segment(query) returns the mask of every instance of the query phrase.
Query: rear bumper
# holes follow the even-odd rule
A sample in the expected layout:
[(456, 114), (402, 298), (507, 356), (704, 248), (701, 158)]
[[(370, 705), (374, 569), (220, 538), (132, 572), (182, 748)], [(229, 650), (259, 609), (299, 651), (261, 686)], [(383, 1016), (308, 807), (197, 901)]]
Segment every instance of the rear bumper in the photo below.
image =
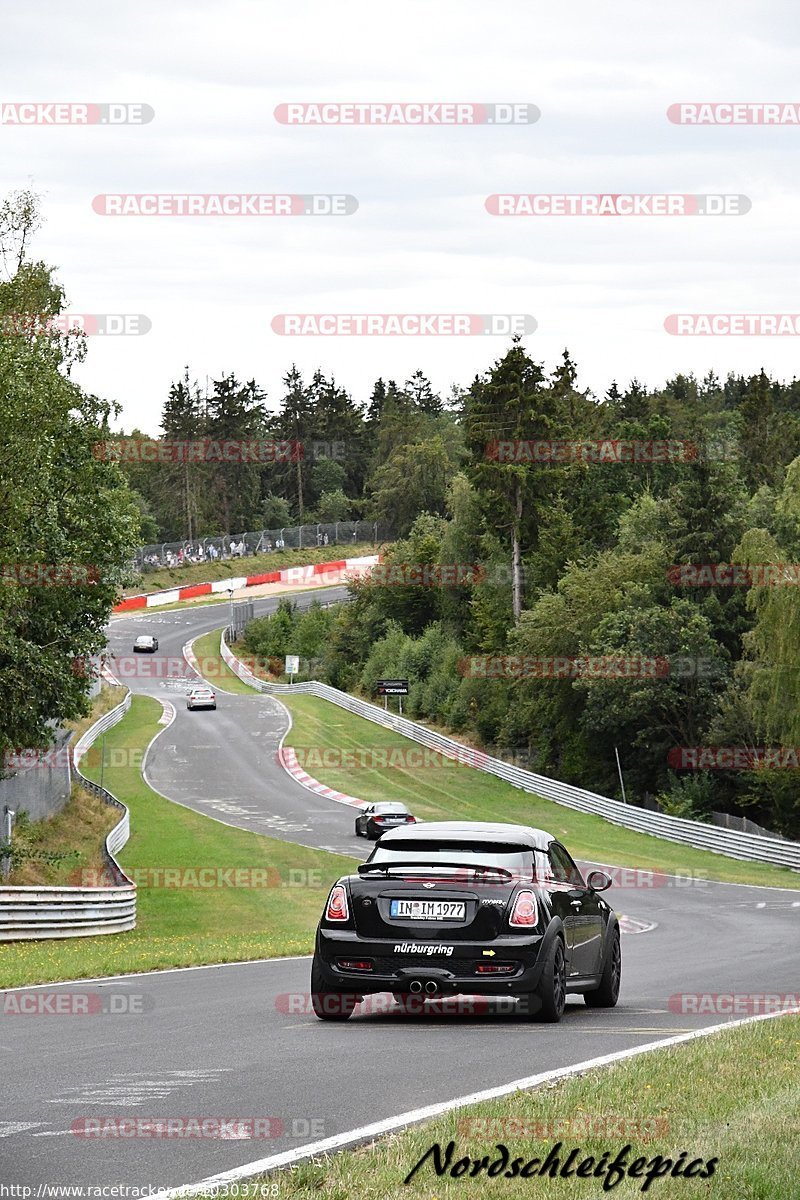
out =
[[(351, 930), (332, 930), (320, 928), (317, 936), (316, 963), (327, 989), (333, 992), (354, 992), (361, 994), (380, 992), (411, 992), (411, 983), (436, 983), (438, 994), (514, 995), (532, 992), (539, 984), (549, 938), (541, 933), (522, 937), (513, 935), (500, 937), (491, 942), (448, 942), (438, 939), (433, 945), (445, 947), (432, 953), (415, 952), (415, 946), (431, 944), (401, 935), (394, 939), (373, 940), (362, 937)], [(340, 964), (346, 959), (370, 960), (373, 965), (372, 971), (350, 970)], [(485, 974), (477, 972), (478, 965), (489, 966), (510, 965), (514, 970), (499, 974)]]

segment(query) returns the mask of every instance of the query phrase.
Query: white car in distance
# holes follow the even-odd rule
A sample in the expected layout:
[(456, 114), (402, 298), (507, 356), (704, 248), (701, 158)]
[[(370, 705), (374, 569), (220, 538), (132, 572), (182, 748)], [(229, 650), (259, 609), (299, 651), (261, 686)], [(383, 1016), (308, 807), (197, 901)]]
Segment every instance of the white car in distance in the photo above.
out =
[(140, 635), (134, 640), (133, 649), (135, 653), (140, 652), (146, 652), (155, 653), (158, 649), (158, 639), (151, 635)]
[(187, 701), (186, 706), (188, 710), (192, 710), (200, 708), (209, 708), (216, 709), (216, 698), (215, 693), (209, 686), (192, 686), (187, 694)]

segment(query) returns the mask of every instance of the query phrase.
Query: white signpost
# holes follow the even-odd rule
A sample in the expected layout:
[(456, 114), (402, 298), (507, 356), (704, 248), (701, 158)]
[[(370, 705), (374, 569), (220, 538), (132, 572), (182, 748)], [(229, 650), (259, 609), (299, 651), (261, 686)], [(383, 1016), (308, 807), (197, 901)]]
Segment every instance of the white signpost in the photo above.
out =
[(299, 672), (299, 656), (295, 655), (285, 655), (285, 673), (290, 676), (290, 682), (291, 684), (293, 675)]

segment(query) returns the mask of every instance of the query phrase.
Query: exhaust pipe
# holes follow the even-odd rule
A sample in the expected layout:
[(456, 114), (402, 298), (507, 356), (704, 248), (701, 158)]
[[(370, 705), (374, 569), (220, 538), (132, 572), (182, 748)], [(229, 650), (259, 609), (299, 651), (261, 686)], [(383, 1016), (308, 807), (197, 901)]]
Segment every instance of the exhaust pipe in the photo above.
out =
[(438, 986), (436, 982), (431, 980), (425, 984), (425, 990), (427, 994), (432, 995), (436, 993), (438, 989)]
[(418, 993), (422, 991), (422, 986), (421, 981), (415, 980), (410, 983), (410, 991), (413, 993)]

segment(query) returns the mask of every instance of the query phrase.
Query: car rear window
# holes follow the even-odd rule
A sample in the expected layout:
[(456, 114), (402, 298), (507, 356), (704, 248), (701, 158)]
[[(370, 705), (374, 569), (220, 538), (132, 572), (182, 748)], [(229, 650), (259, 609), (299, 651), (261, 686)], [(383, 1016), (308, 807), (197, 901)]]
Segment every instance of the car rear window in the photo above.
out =
[[(456, 842), (448, 844), (440, 841), (433, 842), (416, 841), (394, 841), (389, 845), (377, 847), (367, 861), (371, 863), (401, 866), (406, 863), (423, 864), (412, 869), (424, 873), (428, 866), (437, 869), (437, 873), (446, 874), (450, 868), (455, 872), (464, 868), (473, 871), (477, 867), (497, 867), (512, 874), (514, 878), (533, 880), (533, 852), (528, 848), (497, 844)], [(452, 864), (451, 868), (439, 864)]]

